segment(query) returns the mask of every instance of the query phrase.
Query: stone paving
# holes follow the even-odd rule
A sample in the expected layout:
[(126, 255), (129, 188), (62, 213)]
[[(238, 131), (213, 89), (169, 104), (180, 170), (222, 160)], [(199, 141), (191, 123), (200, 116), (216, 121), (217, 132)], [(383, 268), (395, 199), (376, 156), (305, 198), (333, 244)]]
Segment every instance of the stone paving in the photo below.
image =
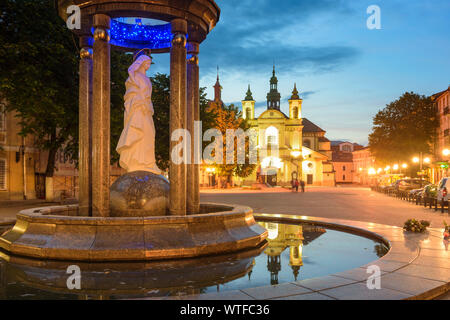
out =
[[(365, 234), (368, 230), (381, 238), (388, 239), (391, 246), (390, 251), (380, 259), (358, 268), (318, 278), (303, 280), (271, 286), (267, 286), (215, 293), (177, 297), (171, 297), (167, 299), (200, 300), (262, 300), (266, 299), (289, 300), (373, 300), (432, 299), (444, 295), (446, 291), (450, 290), (450, 253), (448, 249), (449, 243), (442, 240), (442, 229), (429, 229), (425, 234), (417, 234), (405, 232), (399, 227), (337, 219), (329, 219), (291, 215), (287, 217), (292, 221), (297, 220), (316, 221), (327, 226), (331, 224), (336, 224), (341, 228), (355, 231), (359, 230)], [(367, 271), (368, 266), (377, 265), (381, 272), (381, 289), (371, 289), (367, 288), (367, 280), (370, 275)], [(255, 214), (256, 217), (279, 219), (281, 215), (261, 214)]]
[[(328, 223), (335, 223), (373, 232), (389, 240), (392, 247), (388, 254), (376, 261), (355, 269), (323, 277), (272, 286), (183, 297), (171, 297), (175, 299), (218, 299), (222, 300), (283, 299), (288, 300), (373, 299), (448, 299), (450, 287), (450, 258), (449, 243), (442, 240), (442, 220), (450, 221), (450, 215), (437, 212), (404, 201), (371, 191), (366, 188), (345, 187), (343, 188), (308, 188), (306, 194), (294, 193), (280, 188), (261, 191), (223, 190), (214, 190), (204, 191), (201, 196), (202, 202), (214, 202), (247, 205), (253, 207), (255, 212), (293, 219), (306, 219)], [(401, 227), (408, 218), (426, 219), (431, 221), (431, 227), (426, 234), (418, 234), (404, 233)], [(382, 273), (380, 290), (369, 290), (366, 285), (368, 265), (378, 265)], [(20, 209), (28, 206), (23, 205), (19, 207), (8, 207), (0, 206), (0, 218), (13, 218)]]
[(282, 214), (293, 214), (318, 217), (354, 220), (384, 224), (389, 225), (402, 226), (405, 221), (411, 218), (422, 219), (431, 221), (431, 227), (442, 228), (444, 219), (450, 224), (450, 215), (416, 205), (405, 201), (372, 191), (368, 188), (346, 187), (311, 187), (306, 189), (305, 193), (294, 193), (288, 190), (280, 188), (266, 189), (262, 191), (222, 190), (203, 190), (201, 194), (201, 201), (245, 205), (252, 207), (255, 212)]

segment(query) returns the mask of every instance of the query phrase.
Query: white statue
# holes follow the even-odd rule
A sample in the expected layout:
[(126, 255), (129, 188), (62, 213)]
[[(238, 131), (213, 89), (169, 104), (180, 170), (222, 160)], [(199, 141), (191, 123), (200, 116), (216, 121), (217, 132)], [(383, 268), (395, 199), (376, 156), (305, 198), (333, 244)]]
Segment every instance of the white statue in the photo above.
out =
[(116, 150), (120, 155), (119, 165), (128, 172), (137, 171), (149, 171), (158, 174), (162, 173), (157, 166), (155, 158), (155, 129), (152, 117), (154, 113), (153, 105), (151, 100), (152, 90), (152, 84), (150, 80), (146, 75), (146, 72), (150, 67), (152, 60), (148, 55), (140, 55), (128, 69), (129, 77), (126, 82), (126, 92), (124, 98), (125, 111), (124, 118), (124, 128), (121, 134)]

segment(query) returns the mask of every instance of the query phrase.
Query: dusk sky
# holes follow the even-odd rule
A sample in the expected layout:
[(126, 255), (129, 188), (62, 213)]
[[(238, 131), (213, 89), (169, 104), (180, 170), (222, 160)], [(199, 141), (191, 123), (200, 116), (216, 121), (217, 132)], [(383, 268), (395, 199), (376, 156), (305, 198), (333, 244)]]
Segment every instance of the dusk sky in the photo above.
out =
[[(216, 77), (216, 66), (220, 67), (220, 80), (223, 87), (222, 99), (226, 104), (234, 103), (240, 106), (249, 83), (257, 106), (256, 116), (266, 109), (266, 98), (274, 60), (279, 82), (278, 89), (282, 96), (281, 109), (287, 114), (289, 98), (295, 81), (304, 101), (302, 115), (327, 131), (327, 137), (332, 140), (348, 140), (365, 145), (372, 126), (372, 119), (378, 110), (407, 91), (428, 95), (444, 90), (450, 85), (450, 43), (449, 39), (450, 23), (450, 0), (384, 0), (375, 2), (363, 0), (282, 0), (278, 1), (262, 0), (215, 0), (221, 9), (220, 22), (200, 47), (200, 85), (207, 88), (208, 98), (213, 99), (213, 87)], [(366, 27), (367, 9), (371, 5), (378, 5), (381, 9), (381, 30), (370, 30)], [(168, 55), (156, 56), (152, 72), (168, 72)]]

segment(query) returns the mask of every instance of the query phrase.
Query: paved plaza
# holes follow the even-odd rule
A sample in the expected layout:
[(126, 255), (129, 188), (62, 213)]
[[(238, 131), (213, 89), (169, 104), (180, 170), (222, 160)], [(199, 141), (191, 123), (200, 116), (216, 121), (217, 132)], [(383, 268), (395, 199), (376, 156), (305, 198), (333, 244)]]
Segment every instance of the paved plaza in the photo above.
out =
[(259, 191), (225, 190), (202, 190), (201, 197), (201, 202), (214, 202), (245, 205), (252, 207), (255, 213), (292, 214), (328, 218), (344, 219), (398, 226), (402, 226), (405, 221), (411, 218), (429, 220), (433, 228), (443, 228), (443, 219), (450, 223), (450, 215), (437, 211), (419, 206), (412, 203), (372, 191), (368, 188), (352, 187), (312, 187), (307, 189), (305, 193), (294, 193), (288, 190), (280, 188), (267, 189)]

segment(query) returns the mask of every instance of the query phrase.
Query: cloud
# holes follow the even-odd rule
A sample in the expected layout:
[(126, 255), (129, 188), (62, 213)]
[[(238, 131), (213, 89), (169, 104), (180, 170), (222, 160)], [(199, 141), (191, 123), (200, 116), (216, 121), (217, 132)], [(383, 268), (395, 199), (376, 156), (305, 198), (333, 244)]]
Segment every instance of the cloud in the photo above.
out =
[(255, 75), (262, 72), (275, 61), (278, 74), (297, 74), (330, 72), (351, 61), (359, 55), (359, 51), (354, 47), (333, 43), (329, 44), (313, 45), (299, 41), (288, 41), (288, 35), (300, 38), (309, 21), (322, 14), (330, 14), (334, 16), (340, 16), (350, 13), (346, 0), (301, 0), (289, 1), (285, 0), (275, 3), (270, 0), (225, 0), (217, 1), (222, 10), (221, 15), (221, 20), (202, 45), (200, 61), (203, 73), (214, 73), (217, 65), (222, 66), (230, 73), (251, 74)]

